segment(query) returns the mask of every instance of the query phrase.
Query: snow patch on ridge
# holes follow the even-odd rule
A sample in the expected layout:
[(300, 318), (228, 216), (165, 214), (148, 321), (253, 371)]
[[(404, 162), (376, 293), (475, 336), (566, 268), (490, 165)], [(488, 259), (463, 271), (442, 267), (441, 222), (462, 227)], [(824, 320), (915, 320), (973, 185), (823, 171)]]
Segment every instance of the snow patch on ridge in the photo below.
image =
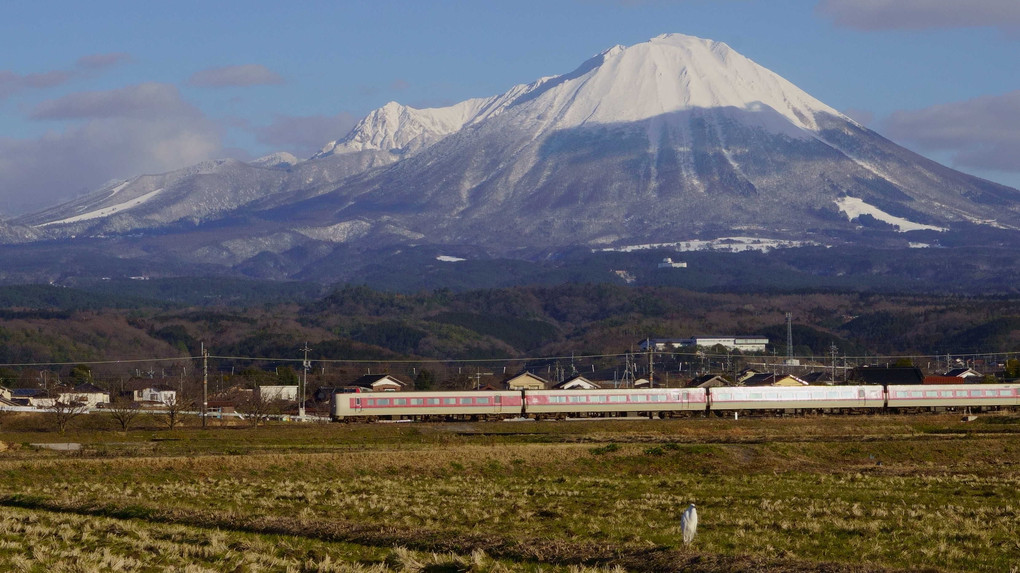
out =
[(343, 243), (363, 237), (371, 230), (372, 225), (365, 221), (356, 220), (352, 221), (344, 221), (333, 225), (322, 227), (309, 227), (294, 229), (299, 233), (312, 239), (336, 243)]
[[(147, 202), (164, 190), (160, 188), (125, 202), (116, 205), (105, 207), (79, 215), (38, 225), (36, 227), (43, 227), (60, 224), (66, 224), (105, 217), (134, 208)], [(111, 196), (121, 189), (126, 183), (117, 187)]]
[(623, 252), (627, 253), (644, 250), (663, 249), (672, 249), (679, 252), (701, 251), (732, 252), (758, 251), (764, 253), (781, 248), (793, 248), (807, 246), (819, 246), (817, 242), (750, 237), (723, 237), (718, 239), (708, 240), (693, 240), (664, 243), (643, 244), (600, 249), (604, 252)]
[(851, 221), (862, 215), (869, 215), (878, 220), (896, 227), (899, 232), (904, 232), (918, 230), (946, 231), (946, 228), (913, 222), (907, 219), (895, 216), (885, 212), (880, 209), (865, 202), (861, 199), (852, 197), (842, 197), (834, 201), (837, 206)]

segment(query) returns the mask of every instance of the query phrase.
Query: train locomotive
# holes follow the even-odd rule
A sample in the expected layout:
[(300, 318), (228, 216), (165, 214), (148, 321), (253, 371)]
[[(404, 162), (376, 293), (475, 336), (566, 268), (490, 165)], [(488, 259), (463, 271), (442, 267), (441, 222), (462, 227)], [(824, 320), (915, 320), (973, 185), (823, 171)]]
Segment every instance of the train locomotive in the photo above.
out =
[(752, 413), (848, 413), (1015, 409), (1020, 406), (1020, 384), (944, 384), (940, 385), (867, 385), (843, 386), (671, 388), (572, 390), (377, 392), (371, 393), (337, 393), (332, 396), (330, 407), (331, 418), (336, 421), (410, 420), (414, 421), (493, 420), (517, 418), (550, 419), (640, 416), (665, 418), (710, 413), (724, 414), (745, 412)]

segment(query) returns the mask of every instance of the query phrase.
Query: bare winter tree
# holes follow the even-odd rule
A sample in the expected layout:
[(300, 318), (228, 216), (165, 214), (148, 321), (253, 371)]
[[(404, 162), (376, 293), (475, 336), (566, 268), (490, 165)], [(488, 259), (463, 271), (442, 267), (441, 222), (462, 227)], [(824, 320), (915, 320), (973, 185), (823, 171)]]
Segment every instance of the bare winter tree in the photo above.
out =
[(235, 409), (251, 427), (255, 427), (267, 421), (271, 415), (278, 413), (279, 409), (276, 401), (268, 400), (256, 390), (236, 405)]
[(163, 401), (161, 412), (158, 416), (171, 432), (181, 423), (185, 413), (193, 407), (194, 403), (191, 399), (184, 397), (177, 393), (176, 395)]
[(58, 397), (52, 406), (48, 410), (49, 417), (62, 435), (71, 421), (79, 416), (88, 412), (89, 406), (87, 402), (83, 400), (78, 400), (71, 397), (67, 396), (62, 399)]
[(126, 433), (142, 414), (142, 410), (136, 402), (125, 397), (118, 397), (108, 406), (107, 411), (109, 415), (121, 428), (122, 432)]

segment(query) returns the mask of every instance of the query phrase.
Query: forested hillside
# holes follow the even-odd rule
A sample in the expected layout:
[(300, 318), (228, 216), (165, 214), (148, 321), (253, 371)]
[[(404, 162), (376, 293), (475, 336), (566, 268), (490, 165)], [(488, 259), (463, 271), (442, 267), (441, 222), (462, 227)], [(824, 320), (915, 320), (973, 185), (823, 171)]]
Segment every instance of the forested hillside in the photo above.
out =
[[(787, 356), (785, 313), (792, 312), (794, 355), (826, 364), (833, 353), (862, 360), (913, 355), (926, 364), (948, 355), (997, 354), (986, 359), (1002, 361), (1007, 353), (1020, 353), (1020, 299), (805, 292), (782, 294), (708, 293), (669, 287), (629, 287), (604, 284), (577, 284), (551, 287), (520, 287), (457, 292), (441, 290), (411, 294), (386, 293), (359, 286), (342, 287), (309, 302), (281, 302), (242, 306), (220, 305), (199, 307), (83, 293), (72, 289), (48, 287), (0, 287), (0, 373), (6, 385), (34, 385), (47, 376), (66, 376), (75, 364), (87, 364), (97, 380), (124, 380), (126, 376), (195, 376), (203, 343), (210, 352), (215, 373), (290, 372), (300, 368), (301, 348), (307, 343), (314, 374), (337, 383), (380, 368), (413, 377), (423, 368), (446, 378), (494, 370), (493, 376), (526, 367), (549, 373), (582, 367), (595, 374), (612, 376), (620, 367), (618, 359), (594, 358), (572, 361), (568, 357), (602, 357), (634, 351), (644, 338), (763, 334), (771, 339), (766, 358)], [(693, 359), (666, 355), (654, 359), (677, 376), (699, 370), (726, 368), (730, 358), (717, 348), (718, 356)]]

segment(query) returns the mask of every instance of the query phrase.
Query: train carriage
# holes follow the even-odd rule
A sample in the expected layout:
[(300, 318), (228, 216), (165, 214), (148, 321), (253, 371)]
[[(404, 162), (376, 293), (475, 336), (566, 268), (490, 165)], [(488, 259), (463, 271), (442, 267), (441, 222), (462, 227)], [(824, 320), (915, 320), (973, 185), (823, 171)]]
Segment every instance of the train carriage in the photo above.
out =
[(887, 389), (888, 407), (892, 409), (903, 408), (995, 408), (1020, 406), (1020, 384), (950, 384), (948, 385), (890, 385)]
[(352, 394), (340, 393), (334, 394), (331, 407), (331, 415), (334, 420), (344, 420), (409, 419), (413, 420), (472, 419), (496, 419), (520, 416), (522, 412), (522, 394), (518, 391), (475, 392), (471, 391), (437, 391), (433, 392), (387, 392)]
[(710, 389), (710, 410), (715, 411), (754, 410), (838, 410), (879, 409), (885, 405), (883, 386), (871, 385), (859, 386), (809, 386), (791, 387), (773, 386), (751, 387), (718, 387)]
[(530, 390), (525, 393), (525, 413), (533, 417), (565, 417), (640, 414), (657, 415), (661, 417), (681, 412), (703, 411), (707, 410), (707, 394), (704, 388), (656, 388), (652, 389), (550, 390)]

